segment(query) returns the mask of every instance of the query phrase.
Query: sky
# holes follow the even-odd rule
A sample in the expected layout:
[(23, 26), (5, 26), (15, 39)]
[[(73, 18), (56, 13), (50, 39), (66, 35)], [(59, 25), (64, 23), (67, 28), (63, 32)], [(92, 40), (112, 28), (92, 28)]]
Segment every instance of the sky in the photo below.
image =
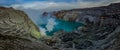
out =
[(40, 13), (41, 15), (42, 13), (43, 12), (48, 11), (46, 12), (61, 10), (66, 10), (71, 9), (82, 8), (95, 7), (109, 5), (111, 3), (116, 3), (120, 2), (120, 0), (0, 0), (0, 6), (2, 6), (13, 7), (13, 8), (25, 11), (34, 22), (40, 21), (39, 20)]
[(11, 6), (18, 9), (37, 9), (35, 10), (39, 9), (37, 10), (44, 10), (49, 11), (52, 10), (50, 11), (65, 9), (69, 9), (80, 8), (91, 7), (102, 6), (107, 5), (111, 3), (113, 3), (120, 2), (120, 0), (0, 0), (0, 6)]

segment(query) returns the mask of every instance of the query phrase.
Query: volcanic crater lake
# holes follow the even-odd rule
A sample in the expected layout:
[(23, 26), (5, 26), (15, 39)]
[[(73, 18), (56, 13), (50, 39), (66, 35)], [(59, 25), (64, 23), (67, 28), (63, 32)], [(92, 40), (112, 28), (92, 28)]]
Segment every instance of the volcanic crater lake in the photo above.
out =
[[(54, 35), (55, 32), (62, 30), (67, 32), (71, 32), (78, 28), (80, 26), (84, 26), (84, 24), (83, 23), (73, 22), (61, 20), (58, 19), (54, 21), (58, 24), (54, 25), (54, 27), (52, 31), (46, 31), (46, 35), (50, 36)], [(46, 29), (46, 25), (48, 24), (41, 24), (43, 25), (38, 25), (41, 27), (45, 29)]]

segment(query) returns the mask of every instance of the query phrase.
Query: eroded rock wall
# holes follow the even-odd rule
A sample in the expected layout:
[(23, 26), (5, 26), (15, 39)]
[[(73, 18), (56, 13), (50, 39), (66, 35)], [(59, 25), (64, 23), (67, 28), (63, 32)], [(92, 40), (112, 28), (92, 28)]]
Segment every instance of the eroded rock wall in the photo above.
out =
[(23, 11), (12, 9), (14, 8), (10, 8), (0, 7), (0, 50), (52, 50), (51, 48), (39, 41), (38, 42), (38, 38), (39, 40), (41, 35), (37, 27), (30, 19)]

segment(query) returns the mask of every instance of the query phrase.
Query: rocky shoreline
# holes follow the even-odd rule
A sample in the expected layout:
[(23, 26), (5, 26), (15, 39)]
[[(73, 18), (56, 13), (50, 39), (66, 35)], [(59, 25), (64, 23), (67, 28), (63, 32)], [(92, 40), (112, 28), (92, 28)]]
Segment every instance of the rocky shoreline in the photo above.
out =
[[(62, 31), (56, 32), (52, 39), (53, 39), (53, 42), (56, 38), (56, 42), (54, 43), (50, 43), (49, 46), (50, 46), (61, 49), (62, 50), (62, 49), (67, 50), (119, 50), (120, 48), (120, 44), (119, 46), (120, 40), (119, 42), (120, 36), (119, 38), (120, 34), (120, 6), (119, 8), (120, 4), (120, 3), (114, 3), (107, 6), (97, 7), (90, 8), (78, 9), (66, 10), (58, 11), (51, 13), (51, 14), (59, 19), (61, 19), (67, 21), (82, 22), (86, 23), (86, 25), (82, 27), (80, 27), (76, 30), (72, 32), (68, 32)], [(47, 13), (46, 14), (44, 13), (43, 15), (46, 15)]]

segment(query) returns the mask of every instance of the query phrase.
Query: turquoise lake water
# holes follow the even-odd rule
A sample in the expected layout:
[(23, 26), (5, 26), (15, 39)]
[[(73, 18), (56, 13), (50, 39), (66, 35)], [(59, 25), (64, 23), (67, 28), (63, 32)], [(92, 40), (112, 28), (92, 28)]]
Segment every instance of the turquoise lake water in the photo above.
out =
[[(55, 25), (53, 30), (49, 32), (50, 31), (46, 31), (46, 35), (50, 36), (54, 35), (55, 32), (62, 30), (67, 32), (71, 32), (76, 29), (80, 26), (84, 26), (84, 24), (82, 23), (73, 22), (61, 20), (56, 20), (54, 21), (58, 24)], [(41, 24), (43, 25), (38, 25), (41, 27), (46, 29), (46, 24)]]

